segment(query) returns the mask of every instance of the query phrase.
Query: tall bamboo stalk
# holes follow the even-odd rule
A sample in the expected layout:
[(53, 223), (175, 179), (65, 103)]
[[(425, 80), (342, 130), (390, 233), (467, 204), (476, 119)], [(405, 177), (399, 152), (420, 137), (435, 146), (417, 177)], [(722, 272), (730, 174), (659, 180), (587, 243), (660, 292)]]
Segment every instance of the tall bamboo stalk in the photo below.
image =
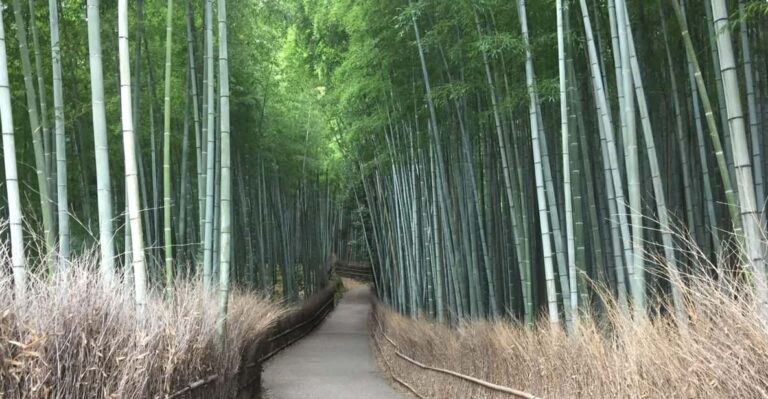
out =
[(206, 81), (207, 127), (206, 178), (205, 227), (203, 242), (204, 251), (203, 268), (203, 285), (205, 291), (209, 291), (213, 270), (213, 246), (214, 192), (214, 185), (215, 143), (214, 106), (214, 79), (213, 56), (212, 0), (205, 0), (205, 49)]
[(198, 214), (199, 226), (198, 237), (203, 238), (205, 233), (205, 200), (206, 178), (205, 162), (208, 160), (204, 157), (204, 148), (206, 141), (202, 134), (202, 124), (200, 118), (200, 114), (198, 86), (198, 78), (196, 61), (194, 49), (195, 49), (193, 19), (191, 7), (191, 0), (186, 0), (186, 16), (187, 38), (188, 65), (190, 76), (190, 83), (192, 102), (192, 113), (195, 131), (196, 157), (198, 200)]
[(164, 106), (163, 163), (163, 213), (165, 261), (165, 275), (166, 291), (168, 295), (172, 295), (173, 277), (173, 270), (172, 219), (171, 162), (170, 150), (171, 142), (171, 78), (172, 56), (172, 44), (173, 0), (168, 0), (167, 5), (166, 36), (165, 69)]
[(64, 101), (62, 82), (61, 53), (58, 24), (58, 0), (49, 0), (51, 48), (53, 77), (54, 114), (56, 136), (56, 166), (59, 246), (58, 255), (58, 271), (61, 272), (68, 268), (70, 253), (70, 232), (67, 175), (66, 141), (65, 130)]
[(51, 242), (55, 241), (53, 210), (54, 205), (52, 196), (54, 192), (53, 178), (54, 174), (53, 167), (53, 157), (51, 141), (51, 135), (48, 118), (47, 93), (42, 66), (42, 58), (41, 47), (39, 43), (39, 30), (35, 14), (36, 9), (35, 4), (35, 0), (29, 0), (28, 2), (30, 13), (30, 30), (32, 34), (35, 59), (35, 74), (37, 78), (37, 88), (40, 110), (40, 122), (42, 133), (45, 162), (45, 166), (46, 178), (48, 182), (48, 190), (50, 201), (48, 204), (52, 226), (49, 233)]
[(231, 205), (231, 161), (230, 148), (229, 81), (226, 0), (218, 0), (219, 66), (219, 85), (221, 152), (221, 238), (219, 282), (219, 314), (217, 320), (217, 330), (219, 341), (223, 343), (226, 330), (226, 321), (228, 305), (230, 278), (231, 256), (230, 248), (232, 232), (231, 221), (232, 210)]
[(761, 312), (768, 312), (768, 283), (765, 270), (764, 260), (763, 231), (756, 203), (755, 188), (749, 148), (747, 139), (735, 60), (728, 23), (728, 18), (725, 0), (712, 0), (711, 4), (715, 30), (717, 34), (717, 43), (722, 77), (726, 101), (726, 107), (733, 151), (733, 160), (736, 173), (736, 180), (743, 227), (750, 270), (754, 273), (757, 296), (761, 306)]
[[(38, 110), (39, 103), (31, 67), (30, 54), (27, 41), (26, 24), (23, 17), (23, 12), (20, 0), (14, 0), (13, 5), (16, 27), (16, 33), (21, 57), (27, 103), (27, 107), (30, 123), (35, 161), (35, 171), (37, 176), (45, 243), (45, 249), (46, 255), (55, 248), (55, 234), (53, 230), (53, 218), (49, 186), (40, 116)], [(53, 274), (54, 264), (49, 262), (49, 274)]]
[(134, 298), (138, 314), (141, 318), (145, 317), (145, 312), (147, 300), (147, 288), (144, 246), (139, 203), (139, 190), (135, 142), (133, 127), (133, 116), (131, 92), (132, 88), (130, 71), (129, 56), (127, 0), (118, 0), (118, 36), (120, 81), (121, 119), (122, 125), (126, 183), (126, 200), (128, 208), (128, 214), (131, 231), (131, 253), (135, 285), (135, 294)]
[(766, 198), (763, 175), (763, 160), (758, 123), (758, 118), (755, 91), (755, 83), (749, 36), (749, 31), (747, 25), (744, 0), (739, 0), (738, 2), (741, 51), (747, 103), (750, 141), (757, 210), (762, 214), (764, 210)]
[(104, 92), (100, 27), (99, 0), (89, 0), (87, 6), (89, 57), (91, 80), (92, 112), (94, 134), (99, 222), (99, 237), (101, 260), (100, 268), (104, 284), (111, 285), (114, 279), (114, 249), (112, 200), (109, 161), (106, 114), (104, 102)]
[(728, 165), (724, 150), (721, 143), (720, 135), (713, 108), (694, 47), (689, 32), (686, 18), (680, 5), (676, 0), (670, 0), (679, 24), (688, 60), (691, 65), (696, 84), (698, 90), (698, 94), (704, 110), (708, 128), (726, 198), (730, 218), (734, 231), (738, 237), (743, 230), (736, 194), (733, 189)]
[(570, 303), (573, 320), (578, 320), (578, 285), (576, 263), (576, 252), (574, 236), (573, 194), (571, 187), (571, 171), (569, 131), (568, 97), (567, 93), (568, 87), (566, 79), (566, 55), (564, 21), (567, 9), (563, 4), (562, 0), (556, 0), (557, 24), (558, 62), (560, 89), (561, 146), (562, 150), (563, 184), (566, 228), (567, 259), (570, 293)]
[(2, 16), (3, 8), (0, 8), (0, 127), (2, 131), (3, 153), (9, 216), (9, 227), (11, 239), (11, 258), (15, 296), (18, 302), (26, 301), (26, 285), (27, 277), (22, 220), (22, 213), (18, 181), (15, 140), (14, 136), (13, 119), (8, 74), (8, 63), (6, 49), (6, 40), (4, 24)]
[[(547, 201), (544, 184), (544, 169), (542, 162), (541, 146), (540, 141), (545, 139), (540, 134), (537, 105), (538, 101), (531, 52), (529, 48), (527, 19), (524, 0), (517, 0), (518, 14), (526, 47), (526, 83), (528, 88), (530, 125), (533, 153), (537, 200), (539, 215), (539, 220), (542, 237), (542, 244), (546, 284), (546, 291), (548, 306), (548, 314), (550, 323), (559, 324), (559, 314), (557, 296), (557, 290), (555, 284), (553, 252)], [(564, 295), (570, 291), (562, 291)]]

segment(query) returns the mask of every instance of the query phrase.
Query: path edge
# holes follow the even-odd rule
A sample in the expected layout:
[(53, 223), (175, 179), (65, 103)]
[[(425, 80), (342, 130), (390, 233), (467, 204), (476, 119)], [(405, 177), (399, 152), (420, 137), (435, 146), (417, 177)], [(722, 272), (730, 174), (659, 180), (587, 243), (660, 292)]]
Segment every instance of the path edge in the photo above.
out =
[(241, 372), (237, 380), (238, 386), (238, 399), (247, 399), (257, 397), (262, 393), (262, 380), (263, 364), (272, 357), (289, 347), (316, 329), (336, 306), (337, 302), (337, 293), (341, 285), (339, 280), (332, 279), (322, 290), (303, 303), (301, 307), (290, 311), (276, 321), (268, 330), (266, 334), (257, 341), (247, 350), (242, 359)]
[(209, 398), (211, 393), (210, 387), (226, 384), (236, 385), (236, 399), (248, 399), (259, 398), (262, 392), (262, 380), (263, 364), (270, 358), (298, 341), (316, 329), (336, 306), (337, 302), (337, 294), (342, 285), (340, 279), (331, 279), (324, 288), (305, 301), (298, 307), (290, 310), (280, 317), (267, 329), (265, 334), (254, 338), (242, 355), (238, 369), (234, 374), (226, 377), (216, 374), (211, 375), (198, 381), (193, 382), (171, 394), (164, 395), (164, 399), (174, 399)]

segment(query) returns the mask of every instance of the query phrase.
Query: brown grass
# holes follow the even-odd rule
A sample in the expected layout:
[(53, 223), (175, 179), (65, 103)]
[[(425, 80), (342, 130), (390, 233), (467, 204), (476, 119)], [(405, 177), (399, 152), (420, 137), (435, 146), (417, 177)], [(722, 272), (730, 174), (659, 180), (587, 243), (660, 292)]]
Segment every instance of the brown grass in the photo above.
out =
[[(66, 283), (60, 286), (44, 281), (32, 281), (26, 306), (17, 305), (12, 298), (12, 284), (9, 278), (0, 279), (0, 398), (153, 398), (162, 397), (197, 380), (217, 373), (226, 382), (236, 372), (246, 348), (265, 333), (266, 329), (286, 310), (265, 297), (236, 290), (231, 294), (226, 346), (217, 346), (215, 337), (216, 299), (203, 293), (201, 285), (192, 281), (178, 281), (175, 291), (175, 305), (163, 300), (157, 291), (148, 304), (146, 321), (139, 323), (134, 308), (131, 284), (121, 283), (107, 290), (102, 287), (93, 266), (95, 259), (86, 256), (76, 261)], [(208, 389), (212, 397), (221, 398), (234, 397), (237, 387), (235, 383), (222, 383)], [(0, 258), (0, 264), (9, 264)]]
[(442, 374), (417, 368), (394, 354), (394, 347), (382, 336), (382, 331), (395, 342), (402, 353), (429, 366), (449, 369), (546, 398), (750, 398), (768, 397), (768, 329), (758, 316), (756, 301), (748, 295), (707, 278), (691, 280), (686, 291), (690, 321), (682, 324), (667, 316), (653, 319), (635, 320), (612, 310), (607, 321), (598, 322), (592, 317), (584, 317), (571, 335), (543, 324), (529, 328), (507, 322), (474, 322), (451, 328), (424, 320), (411, 320), (379, 305), (376, 313), (380, 324), (374, 322), (375, 337), (384, 365), (388, 364), (390, 373), (414, 387), (420, 395), (430, 398), (505, 398), (509, 396)]
[(345, 289), (351, 289), (360, 286), (364, 286), (368, 285), (367, 283), (354, 279), (345, 277), (341, 277), (341, 280), (343, 285)]

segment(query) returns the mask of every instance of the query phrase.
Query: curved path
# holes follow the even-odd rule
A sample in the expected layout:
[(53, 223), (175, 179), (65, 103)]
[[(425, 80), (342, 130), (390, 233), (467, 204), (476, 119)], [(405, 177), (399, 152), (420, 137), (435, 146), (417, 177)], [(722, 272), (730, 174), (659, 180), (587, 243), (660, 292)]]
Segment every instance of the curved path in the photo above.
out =
[(387, 383), (381, 375), (371, 350), (367, 323), (370, 310), (370, 288), (365, 285), (348, 290), (337, 307), (316, 331), (285, 350), (266, 363), (263, 375), (263, 385), (265, 389), (265, 397), (269, 399), (324, 399), (328, 398), (343, 399), (392, 399), (400, 397)]

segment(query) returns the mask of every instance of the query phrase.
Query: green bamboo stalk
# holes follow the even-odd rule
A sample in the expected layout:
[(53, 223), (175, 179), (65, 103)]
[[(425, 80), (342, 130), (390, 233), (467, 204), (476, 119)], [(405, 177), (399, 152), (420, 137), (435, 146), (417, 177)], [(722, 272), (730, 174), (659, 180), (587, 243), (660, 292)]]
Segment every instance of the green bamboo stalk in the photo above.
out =
[(699, 98), (703, 106), (710, 136), (724, 189), (731, 222), (733, 226), (734, 232), (738, 238), (743, 233), (742, 221), (739, 215), (739, 207), (736, 195), (733, 189), (727, 162), (721, 142), (718, 126), (714, 114), (713, 108), (710, 101), (706, 85), (704, 81), (698, 59), (689, 32), (687, 22), (681, 7), (676, 0), (670, 0), (679, 24), (688, 60), (691, 64), (694, 76), (698, 90)]
[(95, 153), (99, 220), (99, 237), (101, 260), (100, 266), (103, 282), (108, 286), (113, 283), (115, 274), (114, 261), (115, 256), (113, 230), (113, 219), (109, 162), (106, 114), (104, 102), (104, 91), (100, 27), (99, 0), (89, 0), (87, 8), (88, 24), (89, 61), (91, 77), (91, 87)]
[[(47, 169), (40, 116), (38, 112), (39, 104), (32, 74), (30, 55), (27, 41), (26, 26), (23, 16), (23, 12), (20, 0), (14, 0), (13, 5), (16, 27), (16, 33), (21, 57), (27, 103), (27, 107), (30, 123), (35, 161), (35, 171), (37, 176), (45, 243), (44, 249), (46, 257), (49, 252), (54, 250), (55, 244), (55, 234), (53, 230), (53, 219)], [(49, 274), (53, 275), (55, 264), (48, 262)]]
[(146, 272), (144, 248), (139, 201), (138, 173), (137, 168), (135, 142), (133, 127), (133, 116), (131, 92), (131, 80), (129, 60), (127, 0), (118, 0), (118, 31), (121, 113), (126, 183), (126, 196), (131, 229), (131, 252), (135, 284), (135, 299), (137, 311), (140, 319), (144, 319), (147, 300)]
[(568, 271), (570, 293), (570, 303), (572, 316), (576, 322), (578, 319), (578, 285), (576, 265), (576, 256), (573, 207), (574, 200), (571, 185), (571, 165), (570, 154), (568, 100), (568, 83), (566, 79), (566, 55), (564, 22), (566, 11), (562, 0), (556, 0), (558, 56), (558, 63), (560, 90), (561, 143), (562, 147), (563, 179), (564, 203), (566, 227), (566, 243), (567, 247), (566, 256)]
[(517, 0), (519, 18), (524, 40), (526, 44), (526, 80), (529, 98), (529, 108), (535, 177), (540, 227), (543, 240), (542, 243), (546, 281), (546, 292), (548, 304), (548, 312), (549, 320), (552, 325), (558, 325), (560, 318), (556, 293), (552, 244), (545, 188), (541, 149), (539, 141), (544, 138), (539, 138), (537, 99), (532, 57), (528, 44), (527, 20), (524, 0)]
[(5, 30), (2, 15), (3, 8), (0, 8), (0, 125), (2, 132), (3, 152), (6, 186), (8, 199), (9, 227), (11, 239), (11, 263), (12, 267), (15, 297), (20, 304), (26, 300), (27, 275), (22, 221), (22, 212), (18, 182), (16, 155), (11, 98), (9, 85)]
[(170, 165), (171, 159), (170, 153), (171, 137), (171, 78), (172, 56), (172, 46), (173, 0), (167, 0), (166, 32), (165, 73), (164, 96), (164, 123), (163, 146), (163, 199), (165, 267), (165, 284), (166, 294), (171, 300), (173, 297), (173, 260), (172, 215), (171, 167)]
[(230, 248), (232, 231), (231, 226), (231, 160), (230, 151), (229, 78), (228, 59), (226, 0), (218, 0), (219, 54), (219, 82), (221, 152), (222, 156), (221, 163), (221, 241), (219, 281), (219, 312), (217, 320), (217, 331), (220, 343), (224, 343), (224, 339), (226, 332), (226, 321), (228, 306), (230, 278), (231, 256)]
[(760, 303), (760, 312), (765, 313), (768, 308), (768, 286), (764, 262), (764, 246), (762, 241), (764, 232), (761, 226), (760, 214), (757, 209), (754, 181), (744, 119), (735, 60), (728, 23), (728, 18), (725, 0), (712, 0), (711, 4), (714, 21), (714, 26), (717, 33), (717, 44), (720, 61), (721, 72), (726, 100), (726, 107), (733, 151), (733, 160), (737, 178), (737, 187), (746, 247), (750, 270), (754, 275), (757, 297)]
[(68, 269), (70, 254), (70, 238), (67, 177), (66, 141), (65, 132), (64, 101), (62, 83), (61, 53), (58, 24), (58, 4), (56, 0), (49, 0), (50, 27), (53, 82), (54, 108), (56, 139), (56, 165), (59, 243), (58, 260), (58, 273)]
[(757, 110), (753, 66), (750, 43), (745, 11), (745, 5), (744, 0), (738, 0), (740, 38), (743, 72), (745, 84), (747, 102), (749, 129), (748, 128), (751, 147), (753, 173), (755, 184), (756, 203), (760, 214), (764, 213), (765, 199), (766, 201), (763, 173), (763, 163), (762, 150), (760, 140), (760, 132), (758, 128)]
[(214, 189), (215, 141), (214, 112), (214, 80), (213, 57), (212, 0), (205, 0), (205, 62), (206, 68), (205, 72), (206, 80), (206, 134), (207, 138), (206, 165), (206, 178), (205, 227), (203, 242), (204, 251), (203, 260), (203, 283), (204, 291), (210, 291), (213, 268), (213, 243), (214, 195)]

